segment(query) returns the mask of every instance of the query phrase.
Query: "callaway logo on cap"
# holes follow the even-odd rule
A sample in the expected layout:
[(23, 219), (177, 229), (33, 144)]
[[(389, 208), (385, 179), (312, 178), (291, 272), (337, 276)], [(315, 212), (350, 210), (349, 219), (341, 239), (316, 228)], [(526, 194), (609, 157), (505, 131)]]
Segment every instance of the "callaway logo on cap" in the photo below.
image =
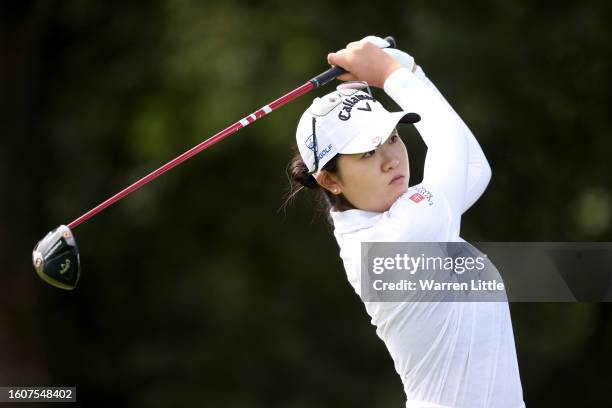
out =
[[(351, 83), (345, 83), (336, 90), (320, 98), (315, 98), (310, 107), (303, 113), (298, 124), (296, 135), (297, 144), (302, 158), (311, 173), (319, 171), (337, 154), (345, 154), (362, 153), (374, 150), (383, 144), (388, 138), (398, 123), (416, 123), (421, 119), (417, 113), (397, 112), (390, 113), (377, 101), (369, 94), (351, 87)], [(367, 86), (362, 83), (356, 83), (360, 88)]]

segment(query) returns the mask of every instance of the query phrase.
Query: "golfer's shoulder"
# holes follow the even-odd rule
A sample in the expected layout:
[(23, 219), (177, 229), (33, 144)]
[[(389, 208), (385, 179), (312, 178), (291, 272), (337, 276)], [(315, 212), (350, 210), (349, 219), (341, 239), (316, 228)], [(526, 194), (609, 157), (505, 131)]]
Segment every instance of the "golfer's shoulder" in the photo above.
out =
[(446, 209), (448, 202), (443, 192), (432, 185), (421, 183), (411, 187), (397, 199), (387, 212), (389, 217), (414, 216), (422, 217), (425, 215)]
[(388, 211), (384, 213), (380, 220), (371, 230), (372, 238), (384, 238), (389, 241), (425, 241), (439, 239), (447, 229), (451, 221), (451, 215), (446, 198), (443, 193), (430, 186), (421, 184), (411, 187), (395, 201)]

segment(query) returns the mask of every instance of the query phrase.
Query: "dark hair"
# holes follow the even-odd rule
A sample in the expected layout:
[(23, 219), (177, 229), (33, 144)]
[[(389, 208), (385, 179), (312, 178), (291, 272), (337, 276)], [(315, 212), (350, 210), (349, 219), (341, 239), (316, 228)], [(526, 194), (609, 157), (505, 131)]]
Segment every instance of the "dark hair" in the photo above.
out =
[[(331, 219), (329, 216), (329, 210), (344, 211), (355, 207), (345, 198), (343, 194), (332, 194), (331, 192), (319, 185), (314, 176), (310, 174), (308, 168), (302, 159), (296, 144), (292, 149), (293, 155), (287, 167), (287, 174), (289, 182), (289, 189), (282, 207), (283, 208), (304, 188), (311, 190), (317, 194), (317, 203), (320, 211), (324, 213), (328, 221), (331, 225)], [(336, 155), (320, 169), (334, 174), (338, 174), (338, 159), (340, 155)]]

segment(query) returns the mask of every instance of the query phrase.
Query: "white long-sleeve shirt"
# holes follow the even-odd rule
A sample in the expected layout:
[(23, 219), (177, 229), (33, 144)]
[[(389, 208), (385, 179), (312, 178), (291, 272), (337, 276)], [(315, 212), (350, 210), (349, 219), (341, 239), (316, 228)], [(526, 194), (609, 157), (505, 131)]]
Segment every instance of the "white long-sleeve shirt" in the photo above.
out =
[[(378, 335), (385, 343), (403, 383), (407, 399), (406, 407), (503, 408), (523, 408), (524, 404), (509, 309), (506, 302), (366, 302), (365, 306)], [(479, 145), (468, 128), (419, 68), (415, 74), (404, 68), (394, 72), (385, 82), (384, 89), (404, 111), (419, 113), (421, 121), (414, 125), (428, 147), (422, 184), (410, 188), (385, 212), (373, 212), (356, 209), (331, 213), (336, 237), (349, 282), (360, 296), (361, 286), (361, 242), (441, 242), (464, 241), (459, 235), (461, 216), (480, 196), (489, 182), (491, 170)]]

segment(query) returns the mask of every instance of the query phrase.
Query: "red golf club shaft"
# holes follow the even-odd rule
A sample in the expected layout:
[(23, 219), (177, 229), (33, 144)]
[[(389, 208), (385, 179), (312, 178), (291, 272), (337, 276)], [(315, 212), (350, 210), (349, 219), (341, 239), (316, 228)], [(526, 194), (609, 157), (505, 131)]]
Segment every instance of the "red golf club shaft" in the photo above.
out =
[(225, 138), (265, 115), (317, 87), (327, 82), (323, 82), (320, 77), (325, 74), (332, 79), (345, 72), (339, 68), (332, 68), (316, 78), (307, 82), (299, 87), (284, 95), (214, 135), (145, 176), (106, 200), (68, 224), (69, 229), (73, 229), (109, 206), (173, 168), (212, 145)]
[[(67, 225), (71, 230), (119, 200), (136, 190), (178, 165), (207, 148), (267, 114), (302, 95), (329, 82), (347, 71), (339, 67), (333, 67), (313, 78), (304, 84), (277, 99), (214, 135), (167, 163), (132, 184), (79, 217)], [(393, 49), (396, 45), (394, 38), (389, 36), (385, 38)]]

